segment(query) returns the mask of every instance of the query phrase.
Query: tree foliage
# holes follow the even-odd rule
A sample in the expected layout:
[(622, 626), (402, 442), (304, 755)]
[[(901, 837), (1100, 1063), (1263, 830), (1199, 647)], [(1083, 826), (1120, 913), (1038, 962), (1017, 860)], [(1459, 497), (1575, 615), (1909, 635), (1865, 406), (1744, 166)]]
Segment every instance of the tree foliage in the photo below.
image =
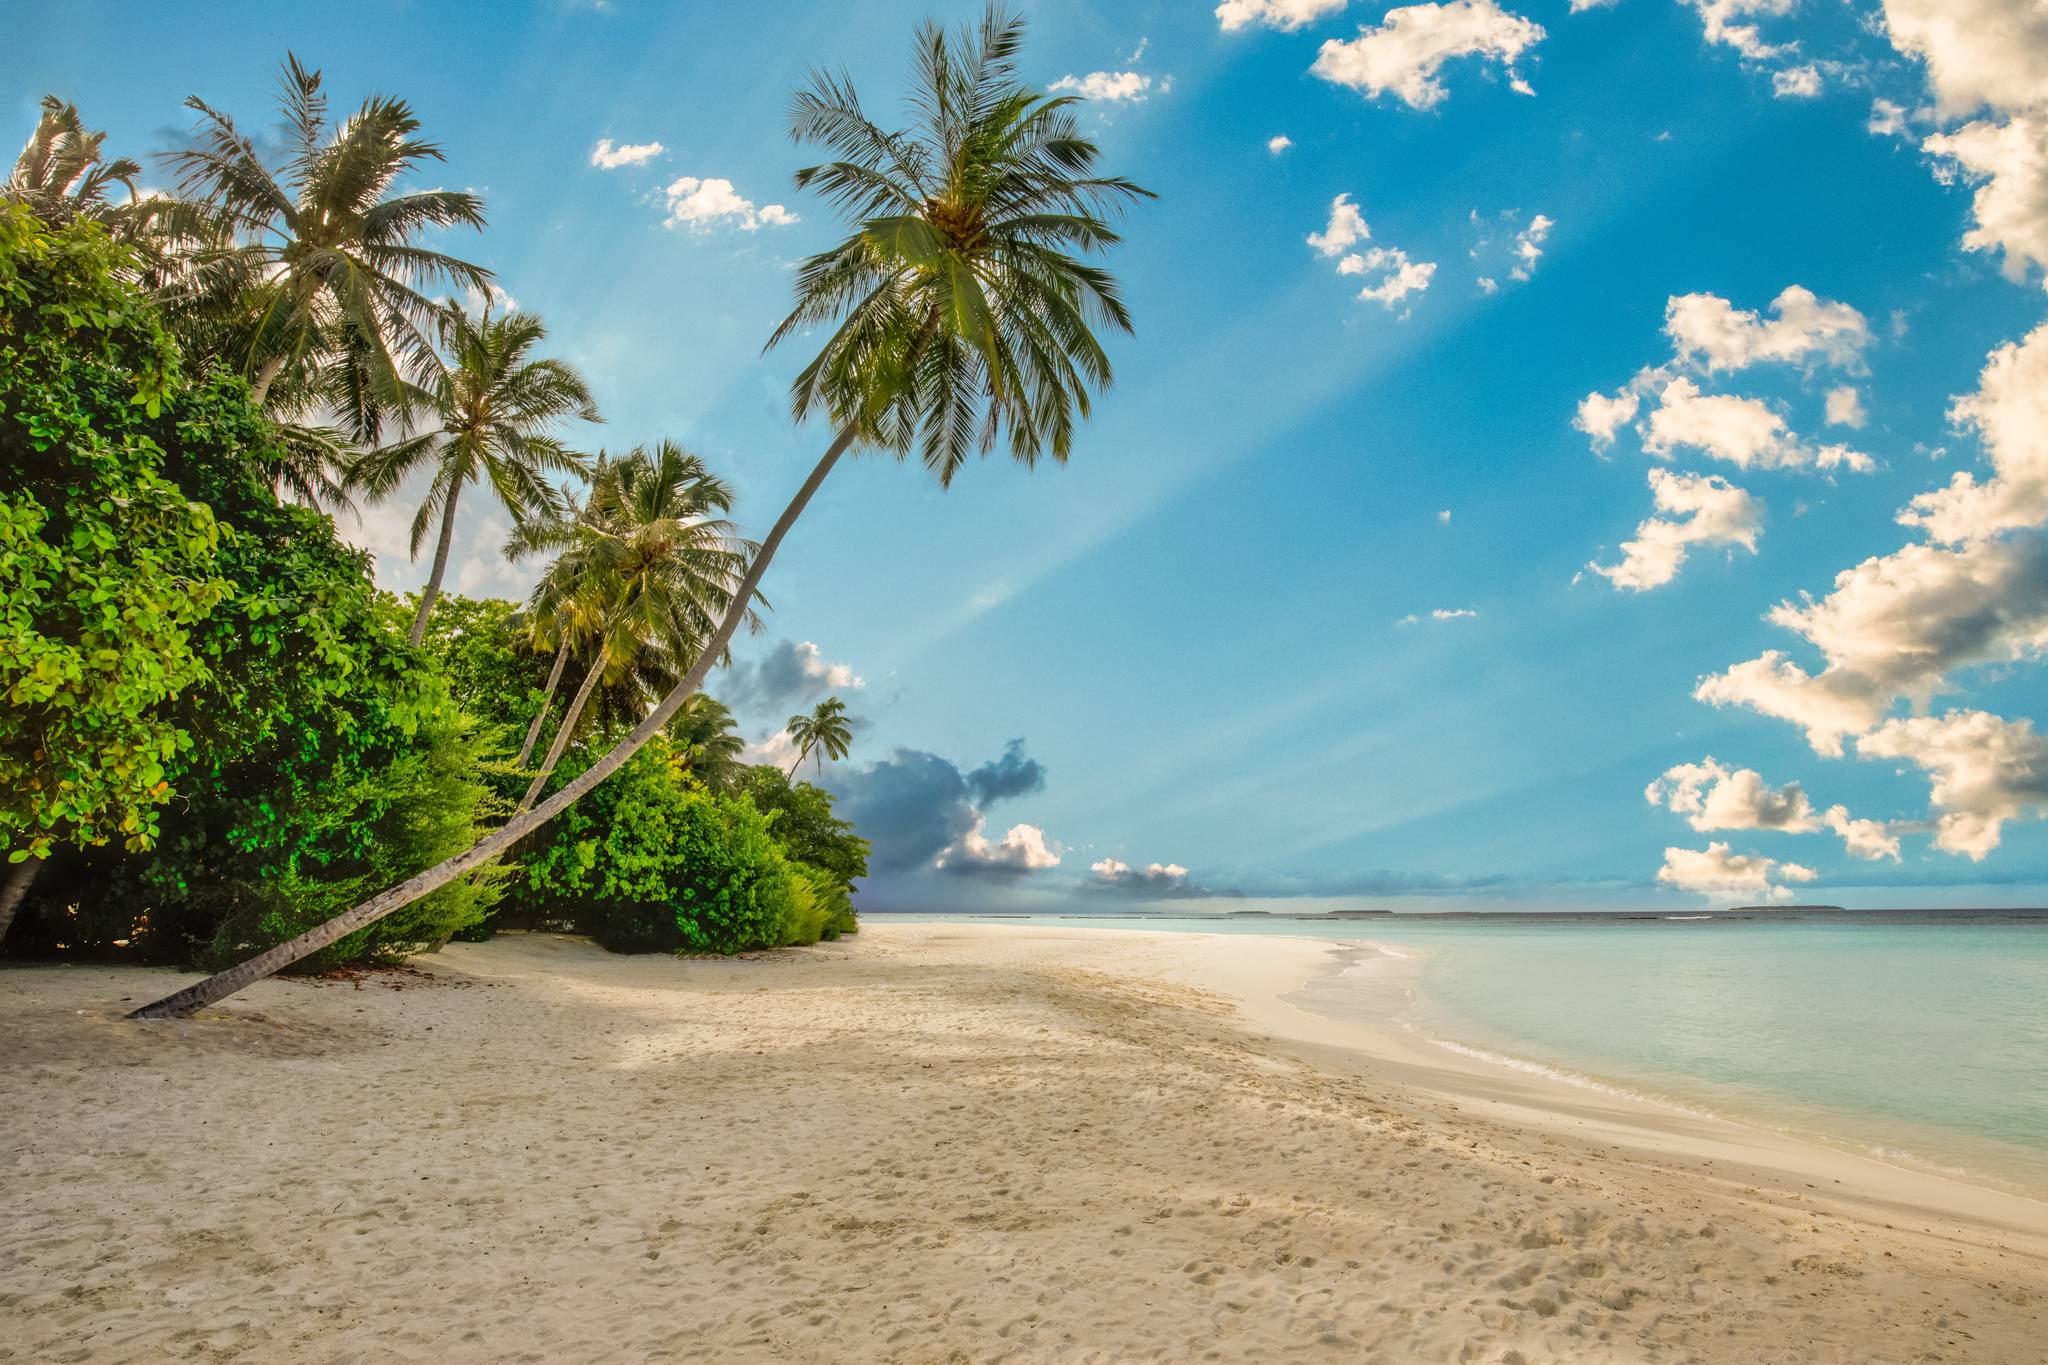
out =
[(226, 596), (222, 538), (213, 513), (166, 477), (160, 425), (186, 387), (177, 353), (149, 306), (117, 277), (132, 259), (89, 220), (53, 233), (20, 207), (0, 204), (0, 702), (0, 838), (10, 857), (44, 856), (60, 845), (98, 845), (112, 839), (139, 851), (155, 842), (173, 771), (190, 752), (190, 739), (165, 713), (165, 704), (208, 675), (208, 660), (190, 636)]
[(709, 793), (689, 779), (684, 761), (668, 740), (658, 737), (617, 773), (557, 819), (524, 864), (525, 893), (543, 904), (571, 907), (584, 930), (614, 952), (695, 950), (725, 954), (781, 945), (800, 910), (795, 872), (770, 833), (768, 820), (746, 800)]

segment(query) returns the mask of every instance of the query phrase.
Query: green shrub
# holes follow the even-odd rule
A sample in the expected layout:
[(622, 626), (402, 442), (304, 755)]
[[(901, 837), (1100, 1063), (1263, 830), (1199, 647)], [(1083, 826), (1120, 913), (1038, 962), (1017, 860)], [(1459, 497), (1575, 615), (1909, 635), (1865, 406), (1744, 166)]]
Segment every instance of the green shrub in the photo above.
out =
[(543, 915), (567, 913), (601, 945), (618, 952), (690, 950), (725, 954), (780, 945), (797, 911), (796, 875), (769, 833), (768, 821), (747, 800), (708, 793), (688, 778), (683, 760), (667, 740), (658, 737), (610, 778), (557, 818), (523, 862), (523, 907)]
[[(327, 514), (280, 499), (272, 477), (285, 460), (277, 433), (234, 374), (184, 365), (150, 304), (121, 278), (128, 259), (87, 224), (56, 233), (0, 205), (0, 808), (0, 848), (24, 852), (57, 846), (8, 942), (13, 949), (115, 954), (129, 960), (210, 961), (297, 931), (473, 842), (491, 796), (479, 782), (480, 745), (429, 653), (406, 643), (407, 612), (373, 585), (367, 556), (341, 542)], [(392, 956), (476, 920), (490, 900), (490, 877), (467, 882), (328, 950), (310, 965)]]
[(191, 738), (164, 713), (164, 703), (208, 675), (208, 661), (192, 642), (192, 627), (219, 603), (228, 586), (218, 578), (221, 533), (211, 512), (165, 476), (165, 454), (150, 428), (184, 383), (177, 352), (152, 309), (118, 277), (132, 259), (91, 222), (53, 232), (17, 205), (0, 203), (0, 855), (15, 860), (114, 841), (137, 851), (155, 843), (161, 807), (174, 796), (172, 773)]
[(816, 937), (832, 942), (843, 934), (857, 932), (858, 928), (849, 888), (834, 872), (810, 864), (796, 863), (794, 869), (800, 882), (806, 887), (819, 918), (819, 930)]

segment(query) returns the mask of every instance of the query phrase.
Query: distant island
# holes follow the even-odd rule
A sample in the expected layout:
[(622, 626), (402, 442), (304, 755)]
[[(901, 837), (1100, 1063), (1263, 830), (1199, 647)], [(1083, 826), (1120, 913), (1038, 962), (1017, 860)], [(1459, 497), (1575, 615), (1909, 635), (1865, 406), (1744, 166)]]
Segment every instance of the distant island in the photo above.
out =
[(1789, 911), (1811, 912), (1820, 911), (1842, 911), (1844, 907), (1837, 905), (1813, 904), (1762, 904), (1737, 906), (1718, 913), (1757, 912), (1783, 913)]

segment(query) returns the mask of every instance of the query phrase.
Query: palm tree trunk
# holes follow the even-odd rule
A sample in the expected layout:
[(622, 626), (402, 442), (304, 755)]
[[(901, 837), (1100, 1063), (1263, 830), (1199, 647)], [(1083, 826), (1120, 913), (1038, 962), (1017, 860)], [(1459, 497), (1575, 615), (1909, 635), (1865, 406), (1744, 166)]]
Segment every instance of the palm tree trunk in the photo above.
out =
[(800, 768), (801, 764), (810, 752), (810, 746), (805, 746), (799, 753), (788, 774), (788, 780), (793, 783), (795, 772)]
[(557, 730), (546, 757), (521, 800), (518, 810), (522, 813), (532, 806), (566, 748), (581, 714), (603, 673), (608, 659), (608, 648), (601, 649), (574, 696)]
[(550, 673), (542, 702), (530, 726), (515, 765), (523, 768), (530, 757), (545, 719), (551, 709), (552, 701), (564, 672), (569, 653), (566, 642), (558, 642), (555, 660)]
[(22, 861), (12, 864), (7, 873), (4, 882), (0, 882), (0, 943), (4, 941), (18, 910), (43, 863), (42, 857), (31, 855)]
[(251, 386), (251, 399), (260, 410), (269, 390), (285, 362), (285, 355), (279, 354), (264, 362)]
[(620, 768), (663, 729), (704, 680), (735, 635), (779, 546), (835, 465), (855, 441), (854, 429), (842, 430), (785, 509), (755, 555), (718, 628), (686, 675), (624, 740), (534, 808), (514, 816), (505, 825), (470, 848), (375, 896), (338, 916), (229, 969), (136, 1010), (129, 1017), (141, 1019), (180, 1018), (227, 997), (412, 902), (493, 859), (542, 826)]
[(422, 644), (429, 619), (443, 581), (451, 551), (457, 505), (462, 484), (458, 479), (451, 486), (444, 507), (444, 514), (430, 577), (422, 592), (422, 597), (410, 634), (410, 643), (416, 647)]

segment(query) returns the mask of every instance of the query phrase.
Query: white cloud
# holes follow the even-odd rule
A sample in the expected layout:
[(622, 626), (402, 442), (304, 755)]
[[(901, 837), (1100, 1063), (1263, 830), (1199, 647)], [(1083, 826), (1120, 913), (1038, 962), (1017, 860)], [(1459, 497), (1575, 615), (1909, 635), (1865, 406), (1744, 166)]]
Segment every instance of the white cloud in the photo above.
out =
[(1668, 846), (1658, 880), (1675, 888), (1700, 893), (1711, 902), (1745, 900), (1761, 903), (1789, 900), (1791, 892), (1782, 882), (1811, 882), (1818, 876), (1811, 868), (1762, 856), (1732, 854), (1727, 843), (1716, 841), (1703, 851)]
[(1231, 31), (1254, 24), (1261, 24), (1284, 31), (1295, 31), (1327, 14), (1343, 8), (1349, 0), (1224, 0), (1214, 9), (1222, 30)]
[(1952, 543), (1981, 538), (2005, 530), (2048, 524), (2048, 324), (2044, 324), (2019, 343), (2007, 343), (1991, 353), (1975, 393), (1958, 399), (1949, 413), (1953, 423), (1976, 430), (1994, 467), (1994, 477), (1981, 483), (1968, 470), (1957, 473), (1947, 487), (1915, 497), (1899, 520), (1924, 529), (1933, 540)]
[(1267, 141), (1266, 146), (1269, 153), (1278, 156), (1294, 145), (1292, 139), (1284, 134), (1273, 136)]
[(1372, 235), (1372, 229), (1366, 226), (1366, 216), (1352, 200), (1351, 194), (1338, 194), (1329, 204), (1329, 226), (1318, 233), (1309, 233), (1309, 244), (1323, 256), (1335, 256), (1358, 241), (1363, 241)]
[(798, 222), (797, 216), (778, 204), (758, 206), (738, 194), (728, 179), (684, 176), (670, 183), (665, 190), (668, 208), (665, 226), (682, 226), (695, 231), (706, 231), (721, 223), (729, 223), (746, 231), (754, 231), (763, 226), (784, 226)]
[(641, 144), (627, 144), (615, 146), (609, 137), (599, 140), (592, 149), (589, 160), (590, 165), (609, 170), (643, 164), (664, 153), (666, 148), (658, 141)]
[(1825, 420), (1830, 425), (1840, 425), (1860, 430), (1866, 423), (1867, 417), (1860, 392), (1852, 386), (1843, 385), (1830, 389), (1825, 396)]
[(1775, 98), (1788, 99), (1810, 99), (1818, 97), (1822, 93), (1823, 84), (1820, 72), (1817, 67), (1810, 63), (1803, 65), (1781, 69), (1773, 73), (1773, 90)]
[(1870, 455), (1839, 445), (1810, 446), (1789, 430), (1783, 418), (1761, 399), (1703, 393), (1692, 379), (1681, 377), (1670, 380), (1658, 395), (1658, 405), (1650, 412), (1644, 433), (1644, 450), (1664, 458), (1681, 448), (1693, 448), (1742, 468), (1797, 468), (1811, 465), (1824, 470), (1843, 468), (1868, 473), (1876, 466)]
[(752, 765), (764, 765), (776, 767), (786, 773), (795, 765), (799, 752), (798, 747), (786, 728), (776, 730), (748, 743), (740, 755), (740, 761)]
[(1053, 848), (1040, 827), (1026, 823), (1013, 824), (1000, 841), (991, 841), (986, 837), (984, 818), (977, 815), (975, 825), (954, 845), (939, 854), (934, 866), (1026, 873), (1057, 866), (1061, 860), (1059, 852)]
[(1618, 3), (1618, 0), (1570, 0), (1569, 13), (1580, 13), (1597, 8), (1610, 7)]
[(1903, 106), (1884, 98), (1875, 98), (1873, 102), (1871, 111), (1865, 129), (1873, 135), (1904, 138), (1908, 132), (1908, 112)]
[(1859, 755), (1909, 760), (1931, 775), (1931, 803), (1941, 813), (1936, 823), (1935, 846), (1980, 861), (2000, 844), (2003, 823), (2048, 809), (2048, 738), (2035, 734), (2031, 720), (2009, 721), (1986, 712), (1972, 710), (1890, 721), (1857, 741)]
[(1900, 841), (1883, 821), (1852, 818), (1841, 804), (1817, 813), (1800, 784), (1794, 781), (1774, 790), (1756, 770), (1729, 767), (1708, 756), (1702, 763), (1675, 765), (1646, 787), (1645, 800), (1687, 817), (1689, 826), (1699, 832), (1760, 829), (1800, 835), (1827, 828), (1842, 838), (1847, 853), (1865, 860), (1900, 859)]
[(1439, 511), (1437, 515), (1440, 522), (1447, 525), (1452, 521), (1453, 515), (1451, 509), (1444, 509)]
[(1923, 60), (1941, 113), (1948, 117), (1966, 116), (1982, 108), (2008, 112), (2048, 106), (2048, 90), (2042, 75), (2048, 71), (2048, 7), (2035, 0), (1884, 0), (1885, 22), (1891, 41), (1900, 52)]
[(1306, 241), (1323, 257), (1339, 256), (1336, 267), (1338, 275), (1378, 276), (1378, 281), (1364, 285), (1359, 294), (1360, 300), (1377, 301), (1391, 309), (1410, 296), (1428, 289), (1437, 267), (1433, 262), (1413, 262), (1401, 248), (1375, 247), (1359, 253), (1348, 249), (1371, 238), (1369, 226), (1349, 193), (1341, 193), (1333, 200), (1328, 223), (1323, 232), (1309, 234)]
[(1694, 545), (1739, 546), (1753, 552), (1762, 521), (1762, 510), (1749, 493), (1719, 476), (1651, 469), (1648, 478), (1657, 510), (1668, 515), (1649, 517), (1636, 527), (1635, 538), (1621, 544), (1622, 560), (1614, 565), (1588, 564), (1589, 570), (1608, 579), (1618, 590), (1643, 591), (1672, 582)]
[(1380, 274), (1379, 282), (1362, 287), (1358, 297), (1362, 300), (1379, 302), (1391, 310), (1411, 295), (1424, 291), (1429, 287), (1437, 267), (1435, 263), (1411, 261), (1402, 249), (1389, 247), (1371, 249), (1361, 255), (1348, 255), (1339, 262), (1339, 274)]
[(2048, 268), (2048, 114), (2016, 116), (2002, 124), (1985, 121), (1971, 122), (1953, 132), (1928, 136), (1922, 149), (1945, 162), (1936, 174), (1958, 175), (1976, 185), (1973, 197), (1973, 226), (1962, 239), (1966, 250), (2001, 252), (2003, 272), (2016, 283), (2025, 280), (2030, 267)]
[(1852, 305), (1822, 300), (1810, 290), (1795, 284), (1784, 289), (1768, 306), (1774, 317), (1767, 319), (1753, 311), (1736, 309), (1729, 300), (1705, 292), (1671, 297), (1667, 302), (1665, 330), (1679, 359), (1703, 364), (1709, 372), (1743, 369), (1761, 362), (1797, 363), (1820, 359), (1838, 368), (1859, 370), (1862, 354), (1872, 339), (1866, 318)]
[(1152, 890), (1166, 895), (1189, 890), (1189, 870), (1183, 865), (1154, 863), (1138, 868), (1113, 857), (1106, 857), (1090, 865), (1094, 881), (1103, 885), (1135, 890)]
[(1950, 687), (1950, 674), (1965, 667), (2030, 659), (2048, 652), (2048, 538), (2032, 536), (2013, 540), (1971, 542), (1955, 550), (1911, 544), (1888, 556), (1873, 557), (1837, 575), (1834, 591), (1819, 601), (1783, 602), (1767, 618), (1815, 645), (1828, 661), (1820, 674), (1811, 674), (1776, 650), (1701, 681), (1694, 696), (1715, 705), (1740, 704), (1800, 725), (1816, 752), (1839, 756), (1846, 738), (1876, 728), (1900, 699), (1921, 706)]
[(1514, 251), (1518, 263), (1510, 272), (1513, 279), (1524, 281), (1529, 279), (1543, 254), (1543, 244), (1554, 225), (1553, 220), (1539, 212), (1516, 237)]
[(1515, 90), (1533, 93), (1515, 72), (1513, 62), (1546, 35), (1539, 24), (1501, 9), (1494, 0), (1449, 0), (1396, 7), (1387, 11), (1380, 27), (1362, 26), (1358, 38), (1324, 42), (1311, 73), (1376, 98), (1390, 92), (1417, 110), (1432, 107), (1445, 98), (1448, 92), (1437, 77), (1446, 61), (1472, 56), (1501, 64)]
[(1796, 781), (1774, 790), (1755, 769), (1731, 769), (1709, 756), (1702, 763), (1674, 765), (1645, 788), (1646, 801), (1685, 816), (1695, 831), (1768, 829), (1790, 833), (1807, 833), (1821, 827), (1803, 788)]
[(1472, 608), (1436, 608), (1424, 615), (1411, 613), (1397, 621), (1396, 625), (1407, 625), (1416, 624), (1425, 620), (1446, 621), (1478, 618), (1479, 612)]
[(1900, 840), (1883, 821), (1851, 818), (1845, 806), (1835, 804), (1822, 814), (1822, 824), (1842, 838), (1846, 851), (1852, 856), (1873, 861), (1889, 857), (1894, 863), (1901, 860)]
[(1356, 243), (1370, 238), (1370, 229), (1360, 210), (1349, 193), (1341, 193), (1333, 200), (1328, 225), (1322, 233), (1311, 233), (1306, 240), (1320, 254), (1327, 257), (1337, 255)]
[(1133, 71), (1109, 72), (1097, 71), (1081, 77), (1068, 75), (1052, 83), (1049, 89), (1055, 92), (1072, 92), (1090, 100), (1104, 102), (1141, 102), (1154, 85), (1151, 76)]
[(1784, 55), (1796, 49), (1797, 43), (1775, 45), (1765, 41), (1758, 25), (1747, 20), (1788, 15), (1796, 8), (1798, 0), (1684, 0), (1701, 15), (1707, 41), (1732, 47), (1744, 57), (1753, 60), (1763, 60)]
[(1588, 394), (1579, 404), (1573, 425), (1591, 436), (1595, 449), (1604, 449), (1612, 444), (1619, 429), (1636, 418), (1640, 407), (1640, 396), (1630, 387), (1612, 397), (1596, 393)]

